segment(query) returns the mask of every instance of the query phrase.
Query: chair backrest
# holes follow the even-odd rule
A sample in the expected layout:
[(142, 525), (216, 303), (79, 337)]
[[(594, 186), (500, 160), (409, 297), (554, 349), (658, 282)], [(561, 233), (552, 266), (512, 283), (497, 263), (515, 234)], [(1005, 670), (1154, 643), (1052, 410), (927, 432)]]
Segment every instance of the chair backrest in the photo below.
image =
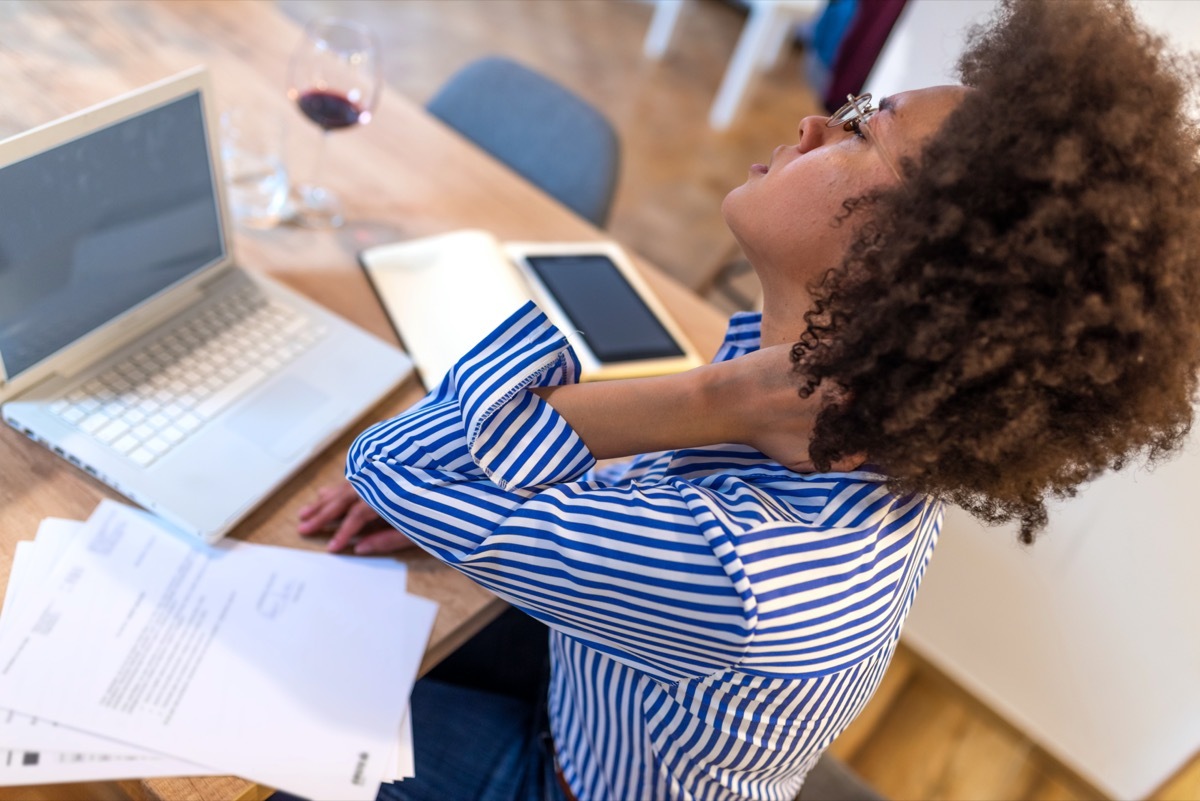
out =
[(612, 126), (595, 108), (554, 81), (506, 58), (490, 57), (471, 63), (450, 78), (427, 105), (427, 110), (599, 228), (605, 226), (615, 191), (619, 166), (619, 141)]

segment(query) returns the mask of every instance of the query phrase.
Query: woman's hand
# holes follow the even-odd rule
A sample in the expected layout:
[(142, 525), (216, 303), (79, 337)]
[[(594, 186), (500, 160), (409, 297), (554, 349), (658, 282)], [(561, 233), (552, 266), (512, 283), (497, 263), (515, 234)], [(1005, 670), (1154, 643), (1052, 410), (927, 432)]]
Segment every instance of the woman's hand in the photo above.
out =
[(414, 543), (403, 534), (388, 526), (379, 516), (377, 512), (358, 496), (349, 482), (344, 481), (339, 484), (320, 488), (316, 501), (302, 508), (299, 513), (298, 532), (303, 536), (313, 536), (335, 530), (327, 546), (329, 552), (340, 552), (358, 535), (354, 554), (383, 554), (413, 547)]
[[(733, 440), (755, 448), (780, 464), (796, 472), (814, 472), (816, 468), (811, 461), (808, 450), (816, 420), (828, 396), (820, 390), (807, 398), (799, 397), (800, 377), (794, 372), (790, 354), (792, 345), (784, 344), (764, 348), (716, 366), (726, 371), (718, 380), (718, 391), (726, 399), (720, 403), (734, 411), (737, 428)], [(866, 458), (858, 454), (830, 465), (836, 471), (850, 470), (862, 463)]]

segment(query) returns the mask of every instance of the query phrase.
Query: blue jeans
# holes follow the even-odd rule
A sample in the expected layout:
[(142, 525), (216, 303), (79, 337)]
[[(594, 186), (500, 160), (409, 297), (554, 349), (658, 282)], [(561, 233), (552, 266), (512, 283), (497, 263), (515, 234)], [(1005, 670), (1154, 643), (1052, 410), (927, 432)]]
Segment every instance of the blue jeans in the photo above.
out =
[(377, 801), (565, 801), (556, 776), (552, 742), (548, 736), (543, 704), (530, 705), (521, 699), (424, 678), (416, 683), (412, 698), (416, 776), (399, 783), (382, 785)]
[(550, 737), (546, 709), (549, 670), (548, 629), (517, 609), (510, 609), (415, 684), (412, 705), (416, 777), (382, 787), (377, 801), (565, 801), (556, 777), (553, 744)]

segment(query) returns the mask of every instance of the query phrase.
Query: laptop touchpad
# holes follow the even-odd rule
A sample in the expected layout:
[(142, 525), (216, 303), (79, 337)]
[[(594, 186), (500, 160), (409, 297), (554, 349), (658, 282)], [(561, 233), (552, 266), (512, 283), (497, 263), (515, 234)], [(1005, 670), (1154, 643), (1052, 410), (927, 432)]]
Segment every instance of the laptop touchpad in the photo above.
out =
[(268, 452), (283, 459), (289, 459), (303, 447), (312, 442), (310, 432), (327, 424), (341, 411), (336, 404), (329, 404), (329, 396), (313, 385), (293, 376), (284, 375), (272, 382), (247, 402), (232, 412), (226, 422), (228, 428), (258, 445)]

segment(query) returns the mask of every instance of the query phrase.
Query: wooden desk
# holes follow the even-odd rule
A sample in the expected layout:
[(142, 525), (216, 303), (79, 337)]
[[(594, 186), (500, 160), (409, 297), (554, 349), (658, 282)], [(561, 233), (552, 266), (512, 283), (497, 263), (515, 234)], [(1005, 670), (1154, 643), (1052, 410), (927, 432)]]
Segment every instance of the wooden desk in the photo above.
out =
[[(346, 204), (348, 224), (337, 232), (316, 232), (286, 227), (267, 232), (236, 232), (235, 249), (246, 267), (263, 270), (382, 337), (395, 341), (389, 325), (356, 263), (356, 252), (368, 246), (465, 227), (483, 227), (505, 239), (586, 241), (603, 235), (393, 92), (386, 90), (371, 125), (330, 136), (323, 182), (339, 193)], [(93, 2), (65, 3), (7, 2), (0, 4), (0, 84), (6, 88), (0, 110), (0, 137), (5, 137), (201, 63), (213, 72), (218, 104), (287, 117), (290, 143), (302, 176), (308, 164), (302, 151), (315, 145), (318, 134), (283, 97), (288, 56), (301, 37), (299, 28), (266, 2)], [(4, 426), (0, 426), (0, 582), (7, 582), (16, 540), (31, 538), (44, 516), (84, 519), (103, 496), (118, 497), (90, 477)], [(427, 670), (494, 617), (504, 606), (497, 598), (431, 558), (410, 556), (409, 589), (439, 602), (439, 614), (421, 670)], [(364, 419), (240, 525), (231, 536), (267, 543), (318, 549), (322, 543), (302, 540), (294, 533), (297, 509), (313, 498), (316, 488), (341, 478), (345, 451)], [(643, 263), (648, 279), (701, 351), (713, 353), (724, 329), (724, 317), (673, 280)], [(247, 799), (265, 797), (269, 790), (239, 779), (210, 777), (119, 783), (126, 796), (142, 799)], [(400, 412), (424, 394), (414, 378), (369, 414), (370, 421)]]

